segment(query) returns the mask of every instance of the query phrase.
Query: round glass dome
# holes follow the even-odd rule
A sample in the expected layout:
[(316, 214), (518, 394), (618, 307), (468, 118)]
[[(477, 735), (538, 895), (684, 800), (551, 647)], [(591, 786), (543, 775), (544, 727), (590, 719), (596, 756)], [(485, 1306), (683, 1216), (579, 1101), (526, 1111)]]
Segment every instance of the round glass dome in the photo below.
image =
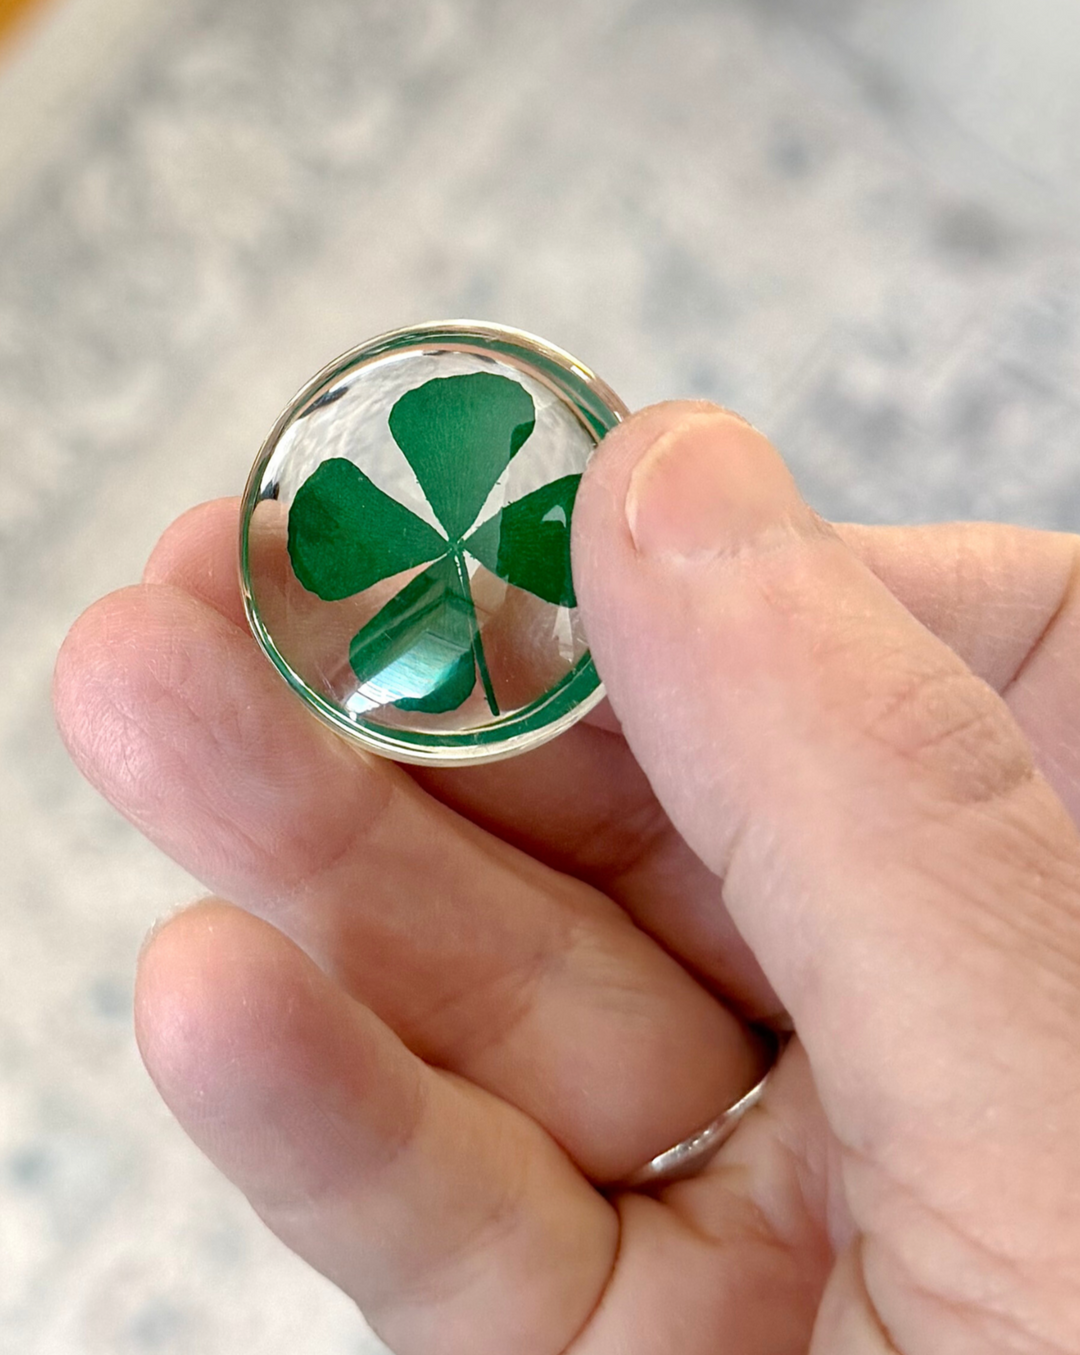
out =
[(598, 442), (627, 412), (622, 402), (581, 363), (534, 336), (485, 324), (451, 321), (386, 334), (344, 355), (313, 378), (282, 414), (259, 454), (245, 490), (241, 521), (241, 579), (248, 616), (260, 646), (317, 716), (369, 750), (404, 761), (443, 765), (490, 761), (525, 751), (563, 731), (603, 697), (578, 614), (570, 564), (570, 526), (579, 479)]

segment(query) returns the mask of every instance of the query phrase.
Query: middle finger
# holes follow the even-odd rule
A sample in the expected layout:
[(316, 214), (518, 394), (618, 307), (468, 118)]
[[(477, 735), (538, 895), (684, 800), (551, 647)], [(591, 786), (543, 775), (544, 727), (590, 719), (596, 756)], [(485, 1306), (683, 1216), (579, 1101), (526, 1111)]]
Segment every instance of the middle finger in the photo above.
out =
[(303, 945), (348, 991), (372, 1008), (422, 1057), (474, 1080), (537, 1118), (594, 1180), (614, 1181), (712, 1119), (757, 1079), (759, 1054), (752, 1036), (723, 1007), (595, 888), (541, 864), (429, 798), (401, 769), (350, 750), (306, 715), (265, 663), (247, 632), (178, 587), (146, 586), (123, 591), (99, 603), (76, 624), (57, 665), (57, 707), (68, 744), (88, 775), (131, 820), (207, 884), (273, 921)]

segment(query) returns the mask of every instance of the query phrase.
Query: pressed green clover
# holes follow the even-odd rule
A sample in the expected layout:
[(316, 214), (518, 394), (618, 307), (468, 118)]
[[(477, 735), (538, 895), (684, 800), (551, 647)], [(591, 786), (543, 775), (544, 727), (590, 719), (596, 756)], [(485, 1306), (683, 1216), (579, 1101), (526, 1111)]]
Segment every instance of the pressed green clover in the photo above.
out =
[(351, 640), (349, 662), (361, 685), (376, 681), (398, 695), (386, 699), (404, 710), (444, 712), (456, 709), (472, 694), (478, 671), (492, 715), (500, 714), (484, 652), (465, 557), (467, 553), (505, 581), (555, 605), (576, 606), (570, 567), (570, 523), (580, 475), (566, 475), (507, 505), (480, 523), (476, 521), (497, 481), (535, 429), (535, 406), (525, 387), (508, 377), (483, 372), (431, 380), (399, 397), (389, 416), (390, 433), (410, 464), (445, 536), (378, 487), (352, 462), (338, 457), (324, 461), (299, 488), (289, 513), (288, 550), (295, 574), (304, 587), (326, 601), (349, 597), (399, 573), (428, 566), (403, 586)]

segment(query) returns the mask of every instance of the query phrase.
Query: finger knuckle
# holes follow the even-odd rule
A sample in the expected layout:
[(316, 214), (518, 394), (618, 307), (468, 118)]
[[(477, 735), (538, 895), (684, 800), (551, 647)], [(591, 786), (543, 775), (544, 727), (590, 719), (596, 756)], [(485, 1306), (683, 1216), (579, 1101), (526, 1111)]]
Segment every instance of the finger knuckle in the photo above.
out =
[(936, 795), (959, 803), (979, 803), (1006, 797), (1036, 774), (1032, 751), (998, 695), (961, 665), (938, 662), (914, 666), (899, 656), (883, 669), (883, 681), (864, 709), (861, 723), (864, 736), (913, 769)]

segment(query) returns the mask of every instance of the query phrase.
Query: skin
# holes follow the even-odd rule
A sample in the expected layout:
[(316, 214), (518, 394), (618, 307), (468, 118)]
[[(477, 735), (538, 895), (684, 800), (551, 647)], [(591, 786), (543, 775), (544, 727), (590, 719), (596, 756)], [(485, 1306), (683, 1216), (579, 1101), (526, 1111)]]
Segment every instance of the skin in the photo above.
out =
[[(807, 509), (776, 452), (743, 421), (707, 405), (674, 403), (641, 412), (605, 440), (575, 507), (575, 582), (612, 710), (526, 758), (470, 771), (413, 773), (346, 748), (310, 719), (257, 652), (242, 619), (234, 571), (235, 502), (204, 504), (167, 531), (138, 586), (99, 601), (75, 625), (56, 666), (57, 718), (80, 768), (135, 824), (217, 893), (156, 929), (140, 956), (135, 1029), (149, 1071), (179, 1121), (282, 1239), (351, 1295), (397, 1355), (795, 1355), (1047, 1355), (1080, 1349), (1080, 586), (1080, 538), (1004, 527), (831, 528)], [(649, 1195), (613, 1184), (737, 1099), (757, 1079), (763, 1054), (747, 1018), (795, 1028), (764, 1098), (701, 1176)]]

